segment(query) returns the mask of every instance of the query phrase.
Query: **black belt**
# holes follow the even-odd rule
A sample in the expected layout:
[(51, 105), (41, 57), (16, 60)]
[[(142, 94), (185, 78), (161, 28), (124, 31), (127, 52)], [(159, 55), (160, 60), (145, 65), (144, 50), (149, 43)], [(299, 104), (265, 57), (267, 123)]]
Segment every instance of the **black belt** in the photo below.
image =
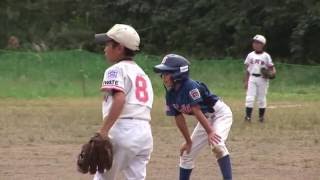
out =
[(259, 77), (262, 75), (260, 74), (251, 74), (252, 76)]

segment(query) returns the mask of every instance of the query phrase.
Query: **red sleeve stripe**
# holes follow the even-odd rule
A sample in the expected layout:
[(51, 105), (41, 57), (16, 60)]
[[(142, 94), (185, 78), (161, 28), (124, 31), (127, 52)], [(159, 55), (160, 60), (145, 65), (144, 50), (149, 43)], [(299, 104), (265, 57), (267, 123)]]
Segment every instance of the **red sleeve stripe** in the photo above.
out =
[(109, 86), (103, 86), (102, 85), (101, 90), (116, 90), (123, 91), (124, 93), (124, 88), (117, 86), (113, 86), (107, 85)]

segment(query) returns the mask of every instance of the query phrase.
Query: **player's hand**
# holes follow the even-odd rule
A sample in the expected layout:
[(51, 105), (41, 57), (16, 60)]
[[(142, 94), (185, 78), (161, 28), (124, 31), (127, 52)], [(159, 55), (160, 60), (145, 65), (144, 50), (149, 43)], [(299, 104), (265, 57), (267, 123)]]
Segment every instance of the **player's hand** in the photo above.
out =
[(108, 139), (108, 132), (105, 130), (101, 129), (98, 131), (98, 135), (99, 133), (101, 137), (105, 139)]
[(180, 149), (180, 156), (182, 156), (185, 150), (187, 154), (189, 154), (191, 150), (192, 146), (192, 142), (189, 143), (186, 143), (182, 144), (181, 148)]
[(219, 144), (221, 141), (221, 137), (215, 133), (213, 132), (212, 132), (208, 134), (208, 138), (209, 144), (214, 145), (215, 144)]

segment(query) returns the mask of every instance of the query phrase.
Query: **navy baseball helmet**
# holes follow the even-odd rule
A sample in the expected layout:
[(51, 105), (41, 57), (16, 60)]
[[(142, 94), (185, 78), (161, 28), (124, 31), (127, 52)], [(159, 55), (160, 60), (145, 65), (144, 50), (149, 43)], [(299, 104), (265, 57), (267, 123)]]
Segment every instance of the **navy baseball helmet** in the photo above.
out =
[(174, 81), (179, 81), (184, 80), (189, 78), (189, 67), (190, 63), (187, 59), (182, 56), (175, 54), (169, 54), (165, 56), (162, 61), (161, 64), (155, 66), (154, 68), (154, 72), (163, 74), (164, 73), (168, 73), (172, 74), (172, 77)]

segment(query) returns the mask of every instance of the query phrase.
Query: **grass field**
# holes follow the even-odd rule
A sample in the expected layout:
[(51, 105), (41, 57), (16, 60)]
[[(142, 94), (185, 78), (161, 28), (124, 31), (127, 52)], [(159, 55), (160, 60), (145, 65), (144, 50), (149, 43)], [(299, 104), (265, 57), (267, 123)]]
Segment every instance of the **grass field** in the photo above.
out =
[[(75, 163), (76, 156), (81, 146), (98, 128), (101, 122), (101, 99), (99, 92), (101, 77), (106, 66), (102, 56), (82, 51), (67, 51), (42, 53), (20, 52), (9, 52), (1, 51), (0, 57), (0, 180), (80, 180), (91, 179), (91, 176), (77, 173)], [(242, 87), (242, 61), (231, 60), (207, 61), (193, 61), (192, 74), (195, 78), (207, 82), (211, 89), (224, 97), (224, 101), (231, 106), (234, 116), (234, 121), (227, 144), (231, 152), (233, 162), (234, 180), (318, 180), (320, 176), (320, 143), (320, 112), (318, 108), (320, 104), (320, 67), (277, 64), (278, 74), (277, 79), (271, 82), (266, 124), (259, 124), (255, 118), (251, 124), (243, 123), (243, 108), (244, 91)], [(157, 95), (152, 113), (152, 126), (154, 138), (154, 149), (148, 169), (148, 180), (172, 180), (177, 179), (178, 149), (183, 140), (171, 119), (164, 115), (163, 100), (161, 96), (163, 92), (158, 76), (152, 73), (152, 66), (160, 62), (160, 58), (155, 56), (139, 55), (137, 59), (139, 64), (144, 67), (151, 78)], [(221, 179), (218, 167), (209, 149), (204, 149), (198, 158), (192, 179), (198, 180)], [(195, 120), (189, 119), (190, 131), (195, 125)]]
[[(99, 91), (100, 85), (104, 71), (108, 66), (101, 55), (78, 50), (72, 51), (47, 52), (43, 53), (0, 51), (0, 97), (27, 98), (66, 97), (81, 97), (85, 96), (90, 97), (99, 95)], [(270, 99), (286, 100), (290, 99), (305, 100), (319, 100), (320, 88), (320, 66), (311, 66), (280, 64), (276, 64), (278, 71), (277, 77), (270, 85)], [(243, 74), (243, 62), (240, 60), (229, 60), (227, 59), (214, 61), (210, 60), (192, 61), (191, 73), (193, 78), (206, 82), (215, 93), (227, 98), (243, 98), (244, 89), (242, 84)], [(163, 91), (162, 85), (157, 75), (153, 73), (152, 67), (162, 61), (160, 57), (141, 54), (136, 58), (139, 65), (141, 65), (150, 76), (157, 95), (161, 95)]]

